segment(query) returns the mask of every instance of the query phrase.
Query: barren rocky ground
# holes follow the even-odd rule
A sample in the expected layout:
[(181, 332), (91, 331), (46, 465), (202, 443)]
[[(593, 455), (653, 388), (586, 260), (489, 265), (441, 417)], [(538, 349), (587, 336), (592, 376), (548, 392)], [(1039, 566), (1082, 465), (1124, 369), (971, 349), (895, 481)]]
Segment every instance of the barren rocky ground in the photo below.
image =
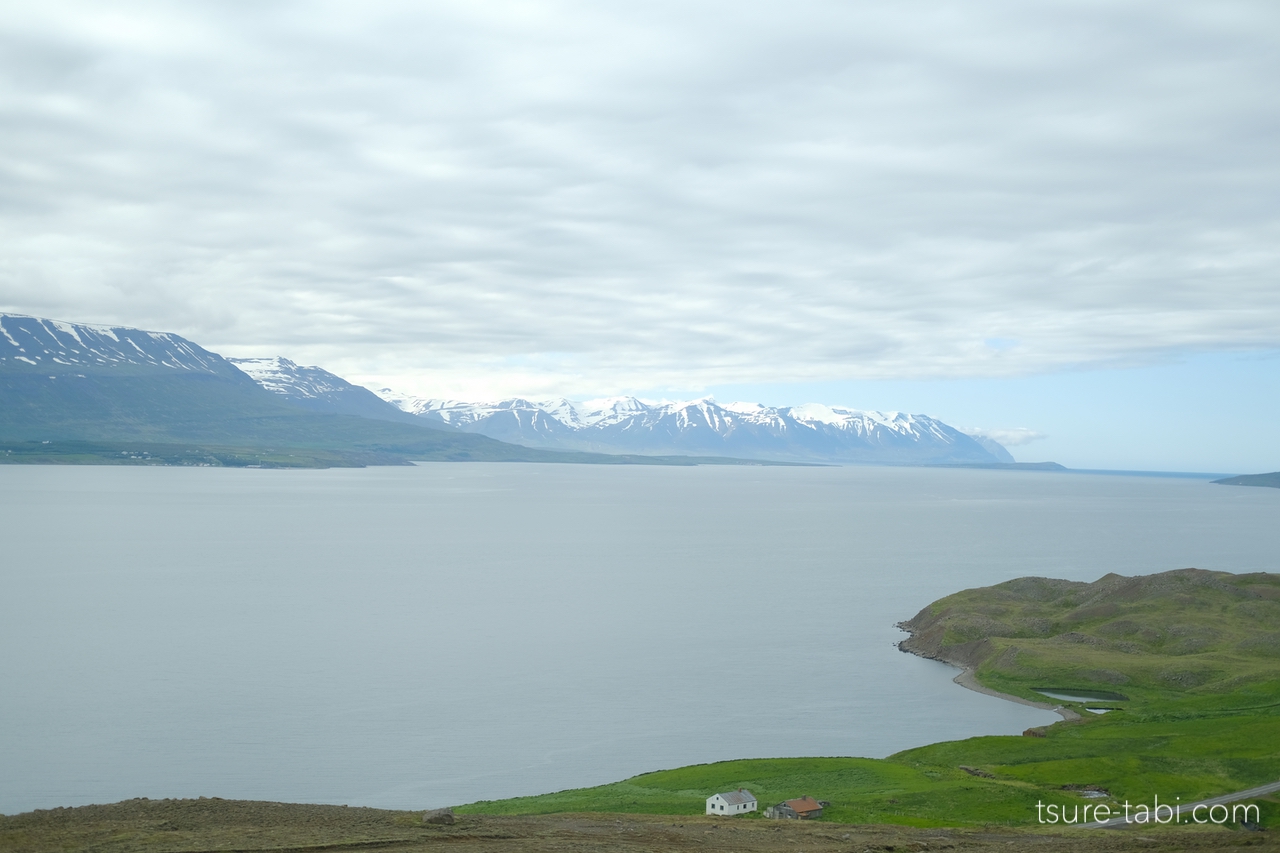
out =
[(920, 829), (891, 826), (863, 826), (687, 816), (572, 814), (537, 816), (460, 816), (452, 826), (423, 825), (421, 812), (210, 799), (193, 800), (132, 800), (114, 804), (39, 811), (0, 818), (0, 850), (15, 853), (90, 851), (97, 853), (191, 853), (195, 851), (316, 851), (368, 850), (486, 853), (604, 851), (720, 851), (808, 853), (878, 851), (1041, 851), (1045, 853), (1117, 853), (1130, 850), (1199, 851), (1238, 849), (1280, 850), (1280, 840), (1267, 833), (1215, 828), (1037, 831), (1033, 829)]

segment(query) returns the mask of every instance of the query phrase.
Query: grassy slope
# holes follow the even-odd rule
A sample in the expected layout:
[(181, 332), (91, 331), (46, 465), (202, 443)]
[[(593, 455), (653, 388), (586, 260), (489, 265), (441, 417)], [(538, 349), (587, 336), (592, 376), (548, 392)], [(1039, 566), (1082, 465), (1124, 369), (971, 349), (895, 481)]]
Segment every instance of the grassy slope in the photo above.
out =
[(1280, 699), (1280, 575), (1261, 573), (1239, 575), (1189, 569), (1136, 578), (1109, 575), (1091, 584), (1027, 577), (988, 588), (960, 592), (932, 604), (903, 626), (913, 633), (903, 647), (926, 656), (975, 667), (979, 681), (1000, 691), (1032, 699), (1043, 699), (1034, 688), (1113, 692), (1130, 698), (1121, 704), (1132, 711), (1201, 714)]
[[(1142, 578), (1107, 577), (1092, 585), (1032, 578), (957, 594), (933, 604), (912, 621), (918, 652), (977, 665), (978, 679), (1005, 692), (1043, 699), (1032, 687), (1053, 687), (1124, 693), (1125, 701), (1100, 703), (1123, 709), (1098, 717), (1076, 702), (1085, 720), (1051, 726), (1044, 737), (986, 737), (930, 745), (882, 759), (808, 758), (733, 761), (652, 773), (600, 787), (466, 806), (465, 811), (500, 814), (599, 811), (698, 814), (708, 793), (746, 786), (765, 804), (806, 794), (832, 802), (823, 818), (844, 822), (885, 822), (927, 826), (987, 824), (1025, 825), (1034, 819), (1036, 802), (1095, 803), (1065, 788), (1103, 787), (1115, 802), (1151, 803), (1153, 796), (1187, 801), (1280, 779), (1280, 675), (1273, 641), (1280, 577), (1264, 574), (1239, 576), (1186, 570)], [(1264, 824), (1280, 825), (1276, 805), (1263, 803)]]
[[(1155, 794), (1164, 801), (1179, 797), (1184, 802), (1280, 778), (1276, 717), (1266, 718), (1167, 722), (1099, 719), (1083, 724), (1053, 726), (1046, 738), (988, 737), (936, 744), (900, 753), (883, 760), (859, 758), (809, 758), (740, 760), (650, 773), (608, 785), (532, 797), (476, 803), (460, 808), (462, 812), (488, 814), (541, 814), (563, 812), (611, 812), (665, 814), (699, 814), (709, 793), (747, 786), (763, 805), (806, 794), (832, 802), (823, 818), (844, 823), (892, 823), (920, 826), (1006, 825), (1024, 826), (1035, 821), (1036, 803), (1151, 802)], [(1102, 801), (1087, 799), (1063, 786), (1081, 789), (1090, 785), (1105, 788), (1113, 797)], [(1279, 813), (1274, 803), (1263, 803), (1264, 825), (1277, 826)], [(968, 774), (962, 766), (992, 774), (992, 779)]]

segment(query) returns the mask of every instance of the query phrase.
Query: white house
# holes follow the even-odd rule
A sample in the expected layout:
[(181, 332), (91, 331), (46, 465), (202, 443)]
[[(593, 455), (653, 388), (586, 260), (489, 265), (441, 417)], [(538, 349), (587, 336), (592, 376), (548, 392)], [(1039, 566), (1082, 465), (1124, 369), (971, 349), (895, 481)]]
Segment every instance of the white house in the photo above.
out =
[(707, 799), (706, 804), (706, 815), (715, 815), (730, 816), (755, 811), (757, 807), (757, 801), (753, 794), (742, 787), (737, 790), (724, 793), (717, 793)]

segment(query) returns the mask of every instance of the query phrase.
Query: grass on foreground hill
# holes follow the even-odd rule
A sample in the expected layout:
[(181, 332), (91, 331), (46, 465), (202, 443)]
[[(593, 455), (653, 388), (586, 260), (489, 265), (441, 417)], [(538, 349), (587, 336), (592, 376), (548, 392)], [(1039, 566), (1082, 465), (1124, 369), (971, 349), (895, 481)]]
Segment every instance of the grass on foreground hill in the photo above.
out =
[(452, 825), (425, 824), (421, 812), (225, 800), (202, 798), (198, 800), (131, 800), (113, 804), (40, 811), (0, 818), (0, 849), (12, 853), (62, 853), (79, 850), (100, 853), (191, 853), (195, 851), (261, 851), (265, 853), (376, 850), (386, 853), (419, 853), (455, 850), (470, 853), (637, 853), (641, 851), (716, 853), (846, 853), (853, 851), (963, 850), (969, 853), (1034, 849), (1040, 853), (1127, 853), (1140, 850), (1223, 851), (1249, 847), (1265, 839), (1254, 833), (1149, 829), (1142, 832), (1083, 832), (1059, 827), (1057, 831), (964, 829), (922, 829), (888, 826), (844, 826), (821, 822), (776, 822), (640, 815), (462, 816)]
[[(1051, 726), (1046, 737), (986, 737), (936, 744), (902, 752), (885, 759), (847, 758), (752, 759), (694, 766), (645, 774), (612, 784), (531, 797), (473, 803), (458, 811), (479, 814), (548, 814), (562, 812), (607, 812), (686, 815), (702, 813), (707, 795), (746, 786), (764, 806), (804, 794), (831, 802), (822, 819), (845, 823), (885, 823), (918, 826), (1035, 825), (1038, 802), (1073, 805), (1152, 803), (1157, 794), (1162, 802), (1184, 802), (1280, 779), (1280, 719), (1274, 717), (1219, 720), (1140, 722), (1115, 718)], [(1262, 825), (1279, 827), (1280, 805), (1259, 800)], [(1109, 796), (1099, 799), (1084, 796), (1084, 788), (1104, 789)]]
[[(916, 652), (976, 667), (980, 682), (1011, 694), (1044, 700), (1035, 688), (1110, 694), (1113, 702), (1064, 702), (1080, 711), (1081, 721), (1048, 726), (1043, 737), (984, 737), (919, 747), (882, 760), (858, 758), (802, 758), (731, 761), (645, 774), (618, 783), (539, 796), (471, 804), (461, 811), (488, 814), (541, 814), (559, 812), (629, 812), (659, 814), (698, 814), (710, 793), (747, 786), (764, 805), (805, 794), (831, 802), (823, 820), (932, 826), (1036, 823), (1038, 802), (1075, 806), (1131, 803), (1186, 802), (1280, 780), (1280, 675), (1273, 628), (1280, 623), (1280, 577), (1268, 574), (1242, 575), (1185, 570), (1138, 578), (1110, 575), (1093, 584), (1030, 578), (956, 594), (931, 605), (909, 623)], [(1280, 807), (1274, 800), (1258, 802), (1262, 825), (1280, 827)], [(1100, 704), (1118, 709), (1101, 716), (1085, 710)], [(1085, 789), (1106, 792), (1104, 797), (1085, 797)]]
[(1241, 575), (1188, 569), (1132, 578), (1109, 574), (1092, 584), (1042, 578), (1022, 578), (987, 588), (964, 591), (936, 601), (902, 626), (913, 634), (902, 647), (914, 653), (974, 669), (979, 682), (999, 691), (1034, 700), (1045, 700), (1039, 689), (1123, 696), (1125, 701), (1091, 703), (1142, 712), (1181, 716), (1229, 713), (1279, 702), (1275, 687), (1280, 678), (1280, 574), (1258, 573)]

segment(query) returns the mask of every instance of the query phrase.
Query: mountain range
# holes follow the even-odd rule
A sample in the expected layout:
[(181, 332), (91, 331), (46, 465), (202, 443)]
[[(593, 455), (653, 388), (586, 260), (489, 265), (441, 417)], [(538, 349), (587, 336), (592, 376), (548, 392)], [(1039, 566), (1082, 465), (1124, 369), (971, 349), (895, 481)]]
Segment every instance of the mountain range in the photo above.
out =
[(351, 415), (379, 420), (425, 425), (423, 420), (387, 402), (363, 386), (356, 385), (318, 367), (303, 367), (284, 357), (264, 358), (228, 358), (227, 361), (246, 374), (266, 390), (302, 408), (321, 413)]
[[(275, 464), (364, 464), (435, 458), (674, 462), (747, 460), (830, 464), (979, 465), (1014, 462), (1004, 447), (924, 415), (873, 412), (821, 405), (773, 407), (752, 403), (720, 404), (709, 398), (682, 402), (649, 402), (628, 396), (589, 401), (509, 399), (488, 404), (417, 398), (382, 389), (375, 393), (318, 367), (301, 366), (285, 358), (225, 358), (175, 334), (0, 313), (0, 442), (42, 444), (97, 445), (148, 442), (158, 448), (194, 445), (209, 451), (207, 458), (257, 459)], [(190, 459), (204, 458), (188, 447)]]
[(939, 420), (923, 415), (866, 411), (815, 404), (780, 408), (741, 402), (720, 404), (709, 398), (680, 402), (647, 402), (627, 395), (578, 403), (562, 398), (540, 401), (513, 398), (489, 404), (416, 398), (381, 389), (376, 393), (400, 409), (440, 425), (531, 447), (618, 453), (698, 454), (836, 464), (990, 464), (1015, 462), (1000, 444), (971, 436)]
[(229, 359), (268, 390), (306, 408), (390, 420), (405, 419), (532, 448), (614, 454), (726, 456), (743, 459), (837, 464), (1009, 464), (1015, 461), (1004, 447), (987, 438), (972, 436), (929, 416), (856, 410), (815, 404), (781, 408), (751, 403), (718, 404), (710, 398), (681, 402), (647, 402), (628, 395), (576, 403), (561, 397), (537, 402), (515, 397), (489, 404), (413, 397), (385, 388), (372, 392), (317, 367), (302, 367), (285, 358)]
[[(481, 436), (439, 428), (410, 417), (362, 389), (343, 393), (348, 384), (333, 377), (335, 387), (321, 393), (322, 381), (309, 385), (310, 405), (278, 392), (259, 368), (257, 380), (225, 358), (175, 334), (122, 327), (71, 323), (13, 314), (0, 314), (0, 462), (139, 463), (275, 467), (315, 467), (408, 464), (409, 460), (565, 461), (616, 462), (615, 457), (560, 453), (506, 444)], [(378, 407), (386, 417), (370, 417), (361, 408)]]

